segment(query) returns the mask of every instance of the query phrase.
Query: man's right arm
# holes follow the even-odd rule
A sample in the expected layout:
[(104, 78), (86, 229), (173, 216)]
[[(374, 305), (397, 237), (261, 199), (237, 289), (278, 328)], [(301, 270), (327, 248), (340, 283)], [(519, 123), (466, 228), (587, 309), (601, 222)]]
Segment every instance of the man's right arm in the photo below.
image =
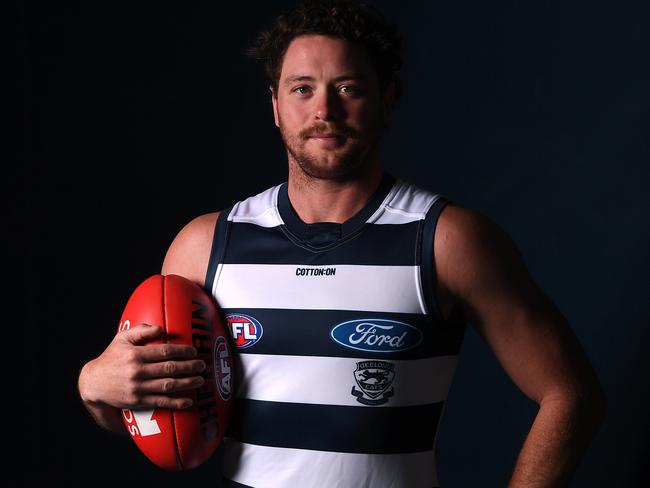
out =
[[(85, 364), (80, 373), (78, 382), (79, 394), (88, 411), (102, 428), (118, 433), (127, 433), (121, 418), (121, 408), (153, 407), (180, 409), (191, 407), (191, 399), (178, 393), (202, 386), (203, 379), (200, 373), (206, 367), (203, 361), (195, 359), (196, 351), (192, 346), (166, 344), (154, 345), (143, 345), (162, 334), (162, 328), (153, 324), (140, 324), (130, 329), (119, 332), (101, 355)], [(176, 236), (166, 254), (161, 273), (181, 275), (203, 287), (208, 265), (214, 231), (219, 212), (199, 216), (186, 225)]]

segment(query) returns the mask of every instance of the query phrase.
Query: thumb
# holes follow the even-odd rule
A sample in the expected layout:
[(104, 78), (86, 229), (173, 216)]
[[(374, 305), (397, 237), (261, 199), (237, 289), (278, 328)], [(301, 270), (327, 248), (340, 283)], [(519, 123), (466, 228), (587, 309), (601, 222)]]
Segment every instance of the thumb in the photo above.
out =
[(143, 323), (129, 329), (125, 330), (121, 333), (122, 339), (134, 345), (140, 343), (145, 342), (154, 338), (161, 334), (164, 329), (160, 326)]

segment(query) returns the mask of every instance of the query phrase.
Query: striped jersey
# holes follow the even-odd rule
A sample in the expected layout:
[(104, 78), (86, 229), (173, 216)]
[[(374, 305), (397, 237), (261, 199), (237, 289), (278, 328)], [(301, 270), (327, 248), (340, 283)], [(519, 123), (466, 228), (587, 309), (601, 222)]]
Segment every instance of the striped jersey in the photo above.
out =
[(302, 222), (289, 201), (286, 181), (239, 202), (221, 212), (216, 226), (205, 285), (221, 308), (236, 351), (235, 395), (230, 426), (222, 443), (224, 486), (264, 488), (430, 488), (439, 486), (434, 453), (438, 428), (464, 334), (465, 324), (442, 317), (435, 300), (433, 240), (438, 215), (449, 200), (384, 172), (380, 185), (362, 209), (343, 224), (328, 222), (308, 224)]

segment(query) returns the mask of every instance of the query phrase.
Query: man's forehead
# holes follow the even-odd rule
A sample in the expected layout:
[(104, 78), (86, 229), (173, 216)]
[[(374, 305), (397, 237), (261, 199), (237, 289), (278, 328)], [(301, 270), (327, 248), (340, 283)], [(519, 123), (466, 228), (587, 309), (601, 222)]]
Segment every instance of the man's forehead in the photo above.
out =
[(336, 79), (367, 79), (373, 68), (364, 48), (357, 44), (352, 43), (344, 39), (318, 35), (296, 37), (290, 44), (284, 56), (282, 68), (282, 77), (286, 82), (295, 81), (308, 81), (321, 75), (323, 71), (327, 71), (331, 74), (335, 73)]
[[(307, 74), (288, 74), (284, 80), (284, 84), (287, 85), (298, 82), (310, 82), (317, 81), (316, 78)], [(352, 80), (357, 81), (367, 81), (369, 77), (366, 74), (358, 72), (359, 73), (353, 73), (345, 74), (335, 77), (331, 81), (335, 83), (343, 81), (348, 81)]]

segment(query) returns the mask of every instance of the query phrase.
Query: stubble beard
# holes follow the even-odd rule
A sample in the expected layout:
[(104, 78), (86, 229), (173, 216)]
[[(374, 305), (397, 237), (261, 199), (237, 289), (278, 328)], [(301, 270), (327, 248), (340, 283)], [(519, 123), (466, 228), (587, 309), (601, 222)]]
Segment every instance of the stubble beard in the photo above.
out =
[(280, 119), (280, 131), (287, 153), (291, 170), (299, 170), (305, 179), (319, 179), (340, 181), (355, 178), (361, 172), (367, 168), (378, 149), (380, 134), (379, 130), (366, 140), (361, 140), (348, 132), (346, 140), (346, 147), (344, 152), (333, 153), (340, 151), (340, 147), (334, 148), (330, 154), (326, 149), (320, 155), (313, 151), (309, 151), (306, 146), (310, 142), (303, 132), (294, 135), (287, 134)]

